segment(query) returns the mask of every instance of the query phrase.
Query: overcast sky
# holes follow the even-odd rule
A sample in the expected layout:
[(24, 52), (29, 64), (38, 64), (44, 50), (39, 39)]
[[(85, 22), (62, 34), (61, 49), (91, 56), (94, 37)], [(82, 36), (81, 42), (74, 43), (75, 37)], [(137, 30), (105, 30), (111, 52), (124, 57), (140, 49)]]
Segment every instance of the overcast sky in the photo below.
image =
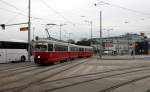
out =
[[(37, 0), (31, 0), (31, 11), (32, 19), (31, 17), (32, 25), (32, 33), (31, 35), (33, 39), (33, 33), (34, 31), (34, 36), (46, 37), (47, 35), (44, 29), (46, 28), (45, 24), (49, 24), (51, 23), (59, 25), (61, 24), (65, 24), (62, 28), (62, 39), (67, 40), (69, 36), (68, 32), (69, 33), (73, 33), (70, 36), (71, 39), (79, 40), (81, 38), (90, 38), (90, 25), (87, 21), (86, 23), (85, 20), (92, 21), (93, 23), (93, 37), (99, 37), (99, 12), (101, 9), (102, 13), (102, 28), (105, 29), (112, 29), (114, 30), (106, 31), (108, 30), (103, 30), (103, 37), (121, 35), (129, 32), (132, 33), (136, 33), (145, 32), (149, 37), (150, 23), (150, 0), (101, 0), (105, 2), (106, 3), (105, 5), (101, 5), (100, 0)], [(28, 16), (27, 18), (28, 10), (28, 0), (0, 0), (0, 24), (10, 24), (23, 23), (28, 21)], [(4, 30), (0, 29), (0, 40), (18, 39), (23, 40), (27, 40), (27, 32), (21, 32), (20, 33), (19, 28), (28, 25), (20, 25), (16, 26), (10, 26), (6, 27), (6, 30)], [(51, 36), (59, 39), (59, 26), (49, 26), (49, 31)], [(95, 7), (94, 5), (95, 3), (99, 4)]]

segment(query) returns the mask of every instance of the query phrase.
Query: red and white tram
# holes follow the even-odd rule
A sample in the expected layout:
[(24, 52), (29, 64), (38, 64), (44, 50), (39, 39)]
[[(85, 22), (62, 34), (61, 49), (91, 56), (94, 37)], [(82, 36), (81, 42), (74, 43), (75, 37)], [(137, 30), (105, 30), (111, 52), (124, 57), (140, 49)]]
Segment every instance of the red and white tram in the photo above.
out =
[(35, 50), (34, 51), (34, 62), (40, 64), (46, 64), (50, 63), (59, 62), (71, 59), (80, 58), (78, 57), (82, 58), (85, 57), (89, 57), (93, 55), (93, 48), (89, 46), (80, 46), (72, 44), (70, 44), (62, 42), (52, 41), (51, 40), (45, 41), (47, 40), (42, 41), (39, 40), (35, 42), (34, 45)]

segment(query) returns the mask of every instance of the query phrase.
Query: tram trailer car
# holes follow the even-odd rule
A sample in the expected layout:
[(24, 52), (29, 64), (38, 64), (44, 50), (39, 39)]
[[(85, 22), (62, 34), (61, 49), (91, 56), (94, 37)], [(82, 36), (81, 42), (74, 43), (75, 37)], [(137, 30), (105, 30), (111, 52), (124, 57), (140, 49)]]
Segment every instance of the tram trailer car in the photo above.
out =
[(79, 56), (79, 46), (78, 45), (70, 44), (68, 46), (69, 59), (73, 60), (74, 59), (78, 58)]
[(80, 54), (78, 56), (79, 58), (90, 57), (93, 55), (93, 48), (88, 46), (79, 46), (79, 50), (78, 54)]
[[(72, 59), (74, 59), (80, 57), (89, 57), (93, 55), (92, 47), (84, 46), (80, 46), (72, 44), (65, 43), (61, 42), (51, 41), (36, 41), (35, 44), (34, 49), (35, 47), (34, 56), (34, 62), (38, 64), (45, 64), (57, 62), (66, 61)], [(79, 48), (82, 48), (83, 50), (84, 51), (80, 51)], [(86, 51), (87, 48), (90, 51)]]

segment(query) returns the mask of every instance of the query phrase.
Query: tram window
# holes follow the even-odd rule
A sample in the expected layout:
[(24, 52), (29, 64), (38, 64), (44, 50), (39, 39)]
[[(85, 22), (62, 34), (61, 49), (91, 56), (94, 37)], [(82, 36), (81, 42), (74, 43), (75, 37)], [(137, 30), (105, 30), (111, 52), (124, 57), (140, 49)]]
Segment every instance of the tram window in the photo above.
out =
[(53, 51), (53, 44), (48, 44), (48, 51)]
[(59, 45), (55, 45), (55, 51), (68, 51), (68, 47), (66, 46)]
[(68, 47), (66, 46), (64, 46), (64, 51), (68, 51)]
[(35, 51), (46, 51), (47, 50), (47, 46), (45, 45), (36, 45), (35, 47)]
[(75, 47), (75, 51), (78, 51), (78, 49), (79, 48)]
[(77, 51), (79, 51), (79, 48), (77, 48)]
[(71, 47), (71, 51), (74, 51), (74, 47)]
[(84, 48), (79, 48), (79, 51), (84, 51)]
[(85, 48), (84, 51), (87, 51), (87, 48)]
[(79, 48), (79, 51), (81, 51), (81, 48)]
[(77, 48), (75, 47), (71, 47), (71, 51), (77, 51)]
[(55, 51), (60, 51), (60, 46), (59, 45), (55, 45)]

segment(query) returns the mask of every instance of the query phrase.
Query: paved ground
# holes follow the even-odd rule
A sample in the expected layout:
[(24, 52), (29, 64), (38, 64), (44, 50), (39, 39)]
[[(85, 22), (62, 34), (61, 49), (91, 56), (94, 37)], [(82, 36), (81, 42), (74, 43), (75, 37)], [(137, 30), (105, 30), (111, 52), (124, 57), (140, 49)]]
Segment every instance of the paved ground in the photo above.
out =
[[(133, 56), (129, 55), (115, 55), (117, 56), (109, 55), (110, 56), (106, 55), (101, 57), (104, 59), (107, 59), (112, 60), (113, 59), (115, 60), (119, 59), (117, 60), (122, 59), (126, 60), (127, 59), (132, 60), (137, 59), (135, 60), (142, 59), (150, 59), (150, 55), (131, 55)], [(97, 58), (99, 56), (98, 54)]]
[[(0, 92), (149, 92), (150, 90), (150, 73), (149, 75), (150, 69), (150, 60), (148, 56), (147, 55), (145, 60), (145, 56), (136, 56), (136, 59), (129, 59), (125, 56), (120, 57), (115, 60), (116, 57), (111, 56), (109, 57), (104, 56), (106, 57), (104, 58), (110, 58), (108, 59), (101, 60), (96, 56), (95, 56), (91, 58), (79, 59), (70, 62), (60, 63), (55, 65), (43, 66), (39, 66), (33, 63), (34, 62), (16, 63), (4, 64), (0, 64)], [(113, 58), (113, 60), (109, 60), (111, 58)]]

